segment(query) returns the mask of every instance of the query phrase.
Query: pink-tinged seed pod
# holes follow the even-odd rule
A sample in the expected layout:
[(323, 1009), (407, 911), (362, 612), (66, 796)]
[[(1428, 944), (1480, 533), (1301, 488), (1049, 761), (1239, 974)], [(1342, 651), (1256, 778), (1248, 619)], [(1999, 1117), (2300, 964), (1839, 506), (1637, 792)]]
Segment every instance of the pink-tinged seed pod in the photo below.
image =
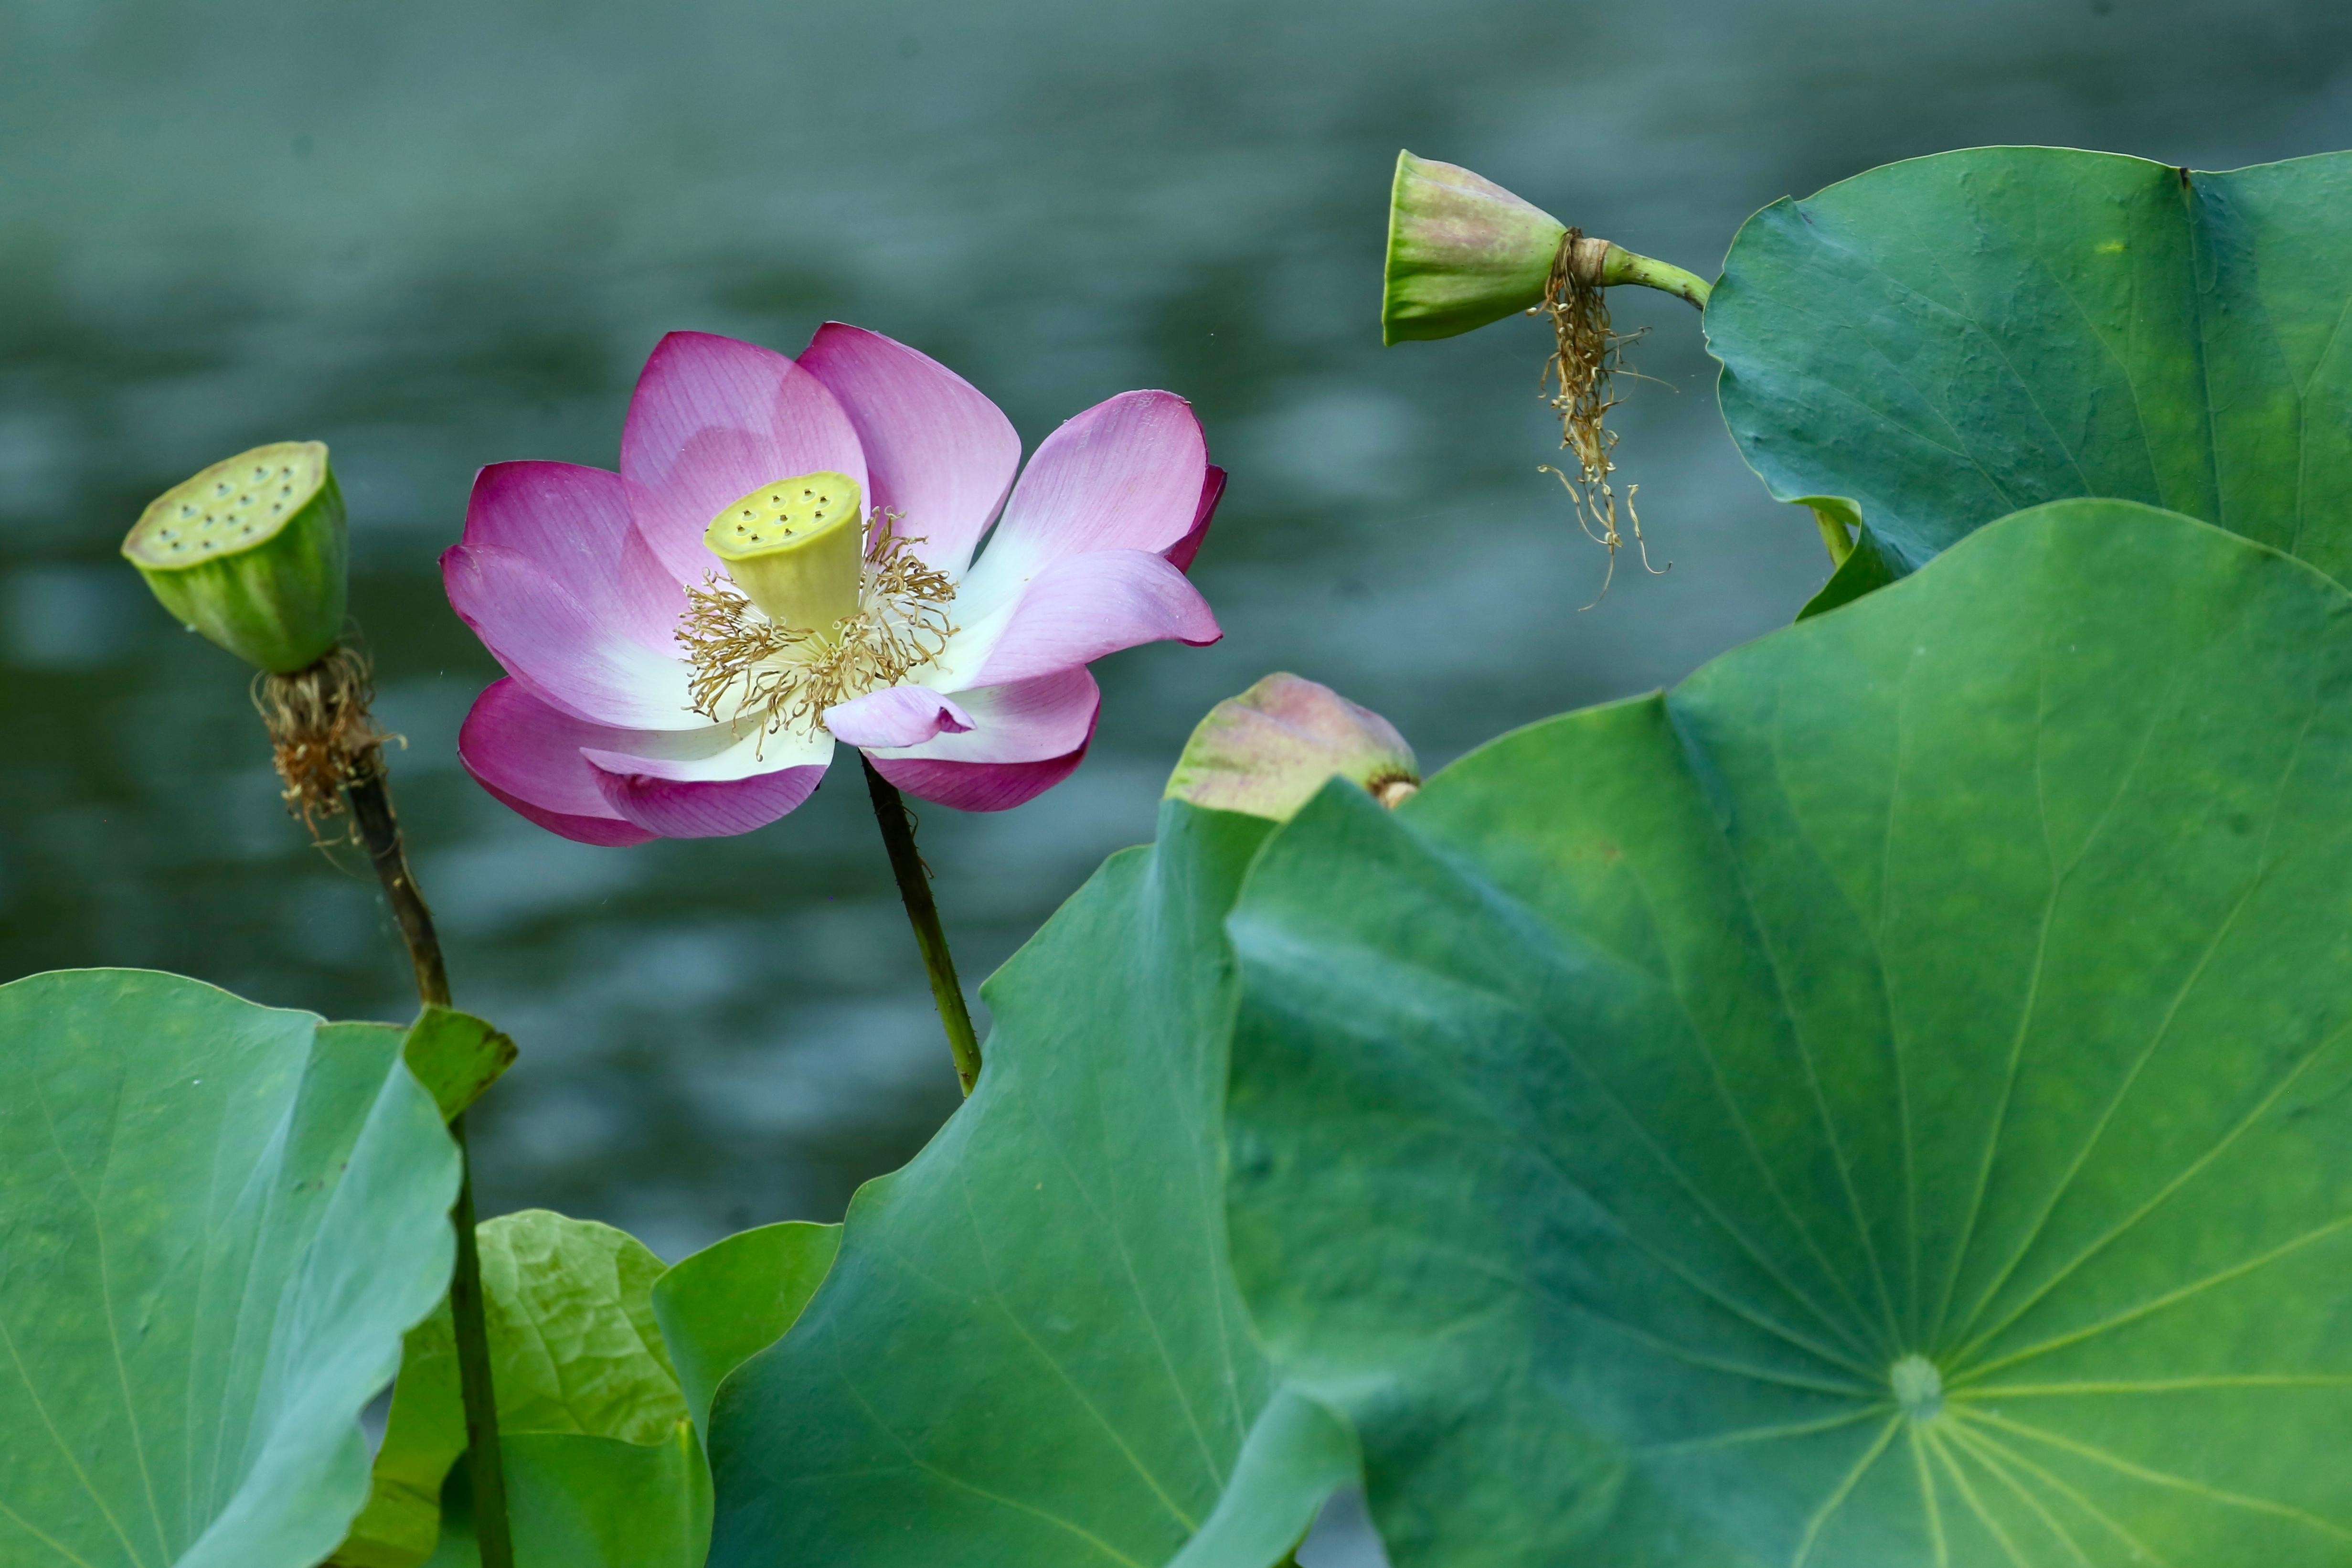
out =
[(1540, 305), (1566, 228), (1549, 214), (1467, 169), (1400, 152), (1392, 188), (1382, 313), (1383, 342), (1451, 337)]

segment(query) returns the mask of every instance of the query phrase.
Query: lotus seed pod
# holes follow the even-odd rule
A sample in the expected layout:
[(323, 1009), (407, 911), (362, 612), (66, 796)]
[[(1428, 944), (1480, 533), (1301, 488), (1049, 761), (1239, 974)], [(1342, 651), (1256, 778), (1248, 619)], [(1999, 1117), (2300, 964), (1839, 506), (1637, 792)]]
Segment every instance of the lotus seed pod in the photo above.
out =
[(1286, 821), (1335, 775), (1347, 778), (1392, 807), (1419, 787), (1418, 765), (1410, 746), (1386, 720), (1315, 682), (1284, 672), (1265, 677), (1240, 696), (1217, 704), (1194, 730), (1169, 781), (1165, 795), (1202, 806)]
[(123, 542), (122, 553), (140, 572), (160, 602), (181, 622), (252, 665), (280, 675), (311, 667), (337, 645), (347, 610), (347, 514), (323, 443), (285, 442), (259, 447), (204, 469), (152, 501)]
[(755, 489), (719, 510), (706, 531), (705, 544), (725, 563), (737, 586), (774, 622), (796, 629), (824, 633), (859, 609), (864, 549), (864, 515), (856, 481), (838, 472), (822, 471), (777, 480)]
[(1392, 189), (1382, 314), (1383, 342), (1449, 337), (1539, 305), (1566, 227), (1552, 216), (1467, 169), (1400, 152)]

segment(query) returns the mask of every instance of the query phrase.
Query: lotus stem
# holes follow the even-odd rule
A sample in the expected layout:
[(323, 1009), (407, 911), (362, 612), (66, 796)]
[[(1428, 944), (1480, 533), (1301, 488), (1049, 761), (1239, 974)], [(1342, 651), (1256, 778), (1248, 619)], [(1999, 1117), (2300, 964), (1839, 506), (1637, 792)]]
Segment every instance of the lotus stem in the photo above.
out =
[[(513, 1568), (513, 1556), (476, 1231), (476, 1215), (465, 1119), (462, 1112), (447, 1123), (461, 1156), (461, 1182), (453, 1214), (457, 1252), (449, 1292), (467, 1439), (478, 1558), (482, 1568)], [(409, 952), (419, 998), (428, 1007), (451, 1005), (446, 970), (431, 914), (408, 866), (380, 746), (369, 746), (352, 764), (343, 784), (357, 837), (378, 874)]]
[(344, 785), (358, 837), (373, 865), (403, 935), (412, 963), (417, 993), (425, 1005), (449, 1006), (450, 995), (444, 962), (430, 911), (418, 890), (405, 856), (404, 844), (390, 796), (388, 774), (380, 748), (371, 747), (352, 768)]
[(465, 1118), (462, 1112), (448, 1123), (461, 1155), (461, 1184), (453, 1215), (458, 1243), (449, 1297), (458, 1359), (478, 1552), (482, 1568), (513, 1568), (513, 1556), (477, 1237), (477, 1225)]
[(982, 1068), (981, 1049), (963, 997), (949, 945), (929, 885), (929, 871), (917, 849), (912, 819), (898, 791), (861, 754), (866, 781), (897, 884), (926, 968), (962, 1091), (967, 1097), (973, 1091)]

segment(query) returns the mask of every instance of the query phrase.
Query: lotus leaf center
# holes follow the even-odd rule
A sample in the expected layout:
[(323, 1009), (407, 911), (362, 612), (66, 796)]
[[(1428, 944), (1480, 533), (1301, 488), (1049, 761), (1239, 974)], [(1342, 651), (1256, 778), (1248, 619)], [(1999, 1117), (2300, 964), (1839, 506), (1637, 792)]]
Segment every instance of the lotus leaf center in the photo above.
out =
[(1890, 1371), (1891, 1389), (1906, 1415), (1916, 1422), (1925, 1422), (1939, 1413), (1943, 1403), (1943, 1384), (1939, 1370), (1927, 1359), (1915, 1352), (1902, 1357), (1894, 1363)]

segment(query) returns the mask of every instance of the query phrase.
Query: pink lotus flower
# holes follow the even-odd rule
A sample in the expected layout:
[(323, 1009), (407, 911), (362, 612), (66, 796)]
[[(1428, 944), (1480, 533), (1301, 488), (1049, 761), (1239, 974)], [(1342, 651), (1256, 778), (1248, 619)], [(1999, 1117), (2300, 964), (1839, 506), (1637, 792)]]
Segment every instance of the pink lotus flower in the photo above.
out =
[[(1208, 605), (1185, 576), (1223, 487), (1188, 404), (1163, 391), (1123, 393), (1069, 420), (1044, 442), (1018, 480), (1020, 441), (1004, 416), (971, 384), (928, 357), (878, 334), (835, 323), (823, 327), (798, 360), (732, 339), (682, 331), (664, 338), (640, 375), (623, 432), (620, 473), (542, 460), (494, 464), (477, 478), (462, 542), (442, 557), (450, 603), (509, 673), (480, 695), (461, 731), (460, 758), (482, 786), (526, 817), (562, 836), (600, 846), (747, 832), (791, 812), (815, 789), (839, 741), (861, 750), (887, 780), (911, 795), (966, 810), (1001, 810), (1029, 800), (1072, 773), (1089, 744), (1100, 702), (1087, 663), (1118, 649), (1169, 637), (1201, 646), (1222, 636)], [(1003, 510), (985, 552), (973, 553)]]

